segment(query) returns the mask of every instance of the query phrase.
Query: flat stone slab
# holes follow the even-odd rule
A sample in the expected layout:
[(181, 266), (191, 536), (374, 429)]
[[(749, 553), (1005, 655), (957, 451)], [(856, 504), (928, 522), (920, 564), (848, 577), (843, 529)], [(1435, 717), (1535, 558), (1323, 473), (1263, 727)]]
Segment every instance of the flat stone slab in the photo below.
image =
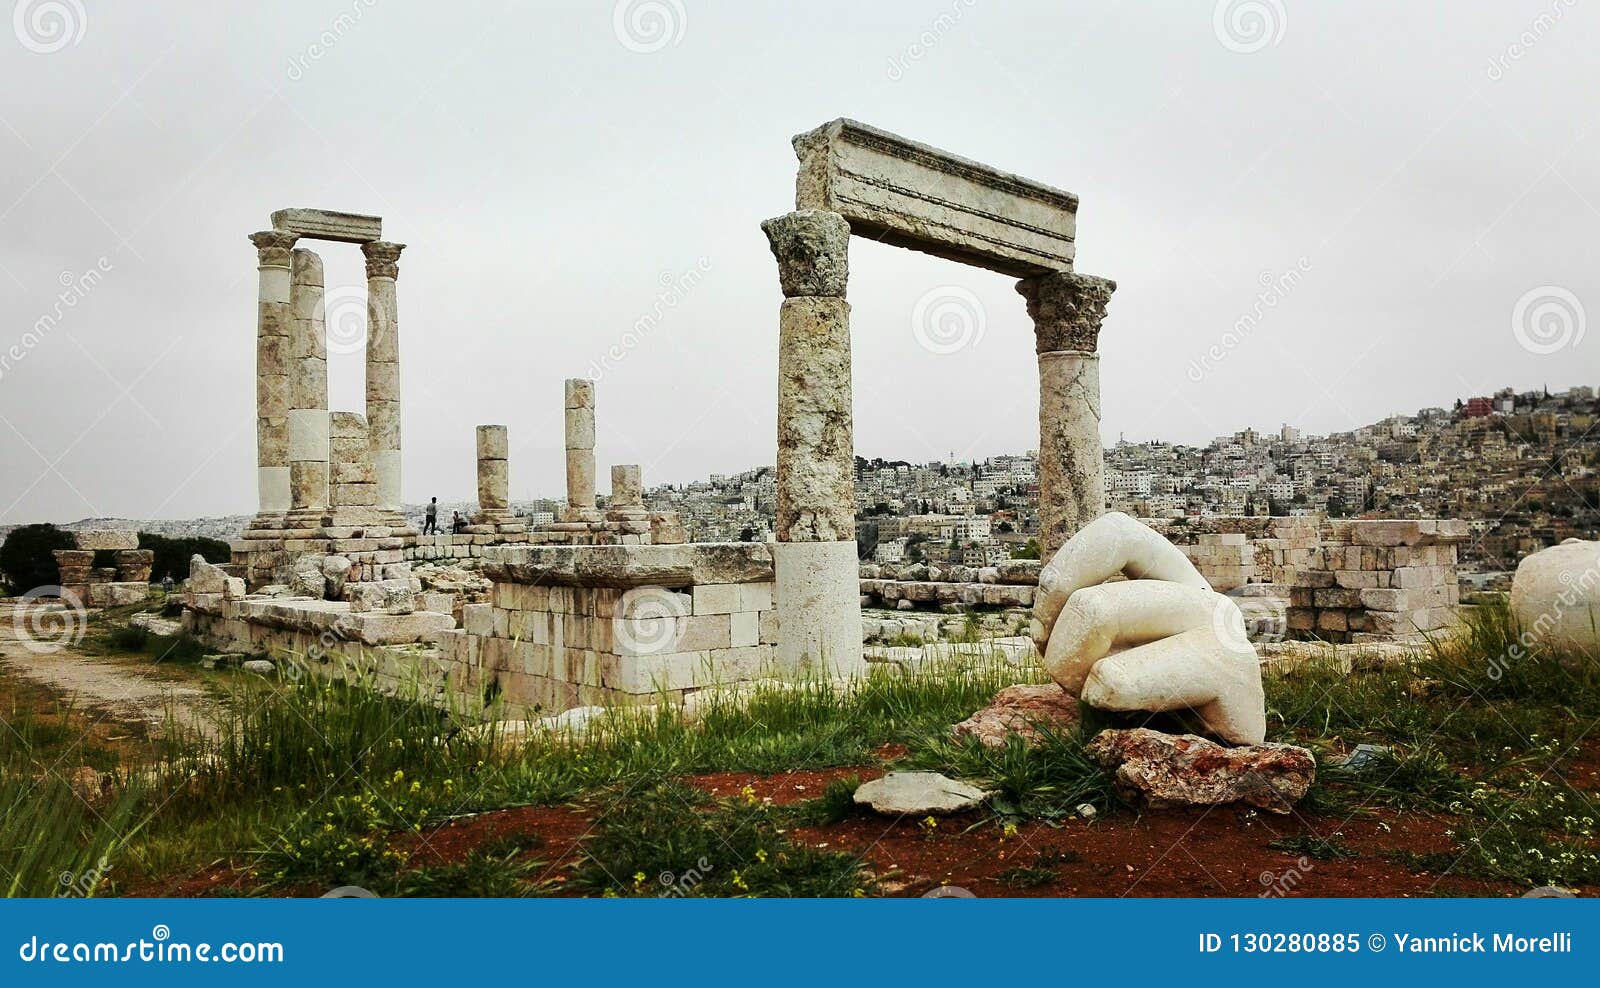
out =
[(1239, 802), (1284, 815), (1303, 797), (1315, 778), (1315, 761), (1310, 751), (1297, 746), (1273, 743), (1228, 747), (1195, 735), (1171, 735), (1146, 728), (1103, 731), (1090, 742), (1084, 753), (1106, 768), (1115, 769), (1115, 784), (1124, 798), (1143, 802), (1153, 809), (1218, 805)]
[(1073, 268), (1078, 198), (1072, 194), (842, 117), (792, 139), (800, 164), (796, 187), (796, 210), (826, 210), (842, 214), (856, 234), (1023, 278)]
[(631, 588), (640, 586), (685, 587), (700, 585), (769, 582), (775, 578), (771, 552), (765, 543), (689, 543), (668, 545), (537, 546), (525, 545), (491, 547), (484, 550), (482, 572), (492, 580), (537, 585)]
[(957, 814), (970, 811), (980, 806), (991, 794), (970, 784), (949, 778), (934, 772), (891, 772), (881, 778), (862, 784), (853, 795), (856, 804), (868, 807), (879, 814), (890, 816), (935, 816)]
[(271, 213), (273, 229), (295, 233), (305, 238), (354, 243), (367, 243), (381, 240), (382, 218), (376, 216), (307, 208), (286, 208)]
[(138, 548), (138, 532), (130, 530), (84, 530), (70, 533), (79, 550), (133, 550)]

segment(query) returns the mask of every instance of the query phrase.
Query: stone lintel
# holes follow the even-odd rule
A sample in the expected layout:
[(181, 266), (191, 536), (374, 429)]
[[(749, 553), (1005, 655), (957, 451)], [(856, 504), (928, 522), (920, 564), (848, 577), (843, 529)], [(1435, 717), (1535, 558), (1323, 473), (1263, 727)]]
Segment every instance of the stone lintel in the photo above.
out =
[(494, 581), (538, 585), (628, 588), (651, 586), (677, 588), (699, 585), (770, 582), (774, 573), (771, 552), (766, 543), (691, 543), (666, 545), (499, 546), (485, 548), (482, 571)]
[(301, 237), (351, 243), (364, 243), (381, 240), (382, 217), (334, 211), (306, 208), (285, 208), (271, 213), (271, 222), (275, 229), (294, 233)]
[(1072, 194), (842, 117), (792, 139), (800, 164), (796, 185), (796, 209), (836, 211), (848, 220), (852, 233), (1019, 277), (1071, 269), (1075, 252), (1077, 197)]

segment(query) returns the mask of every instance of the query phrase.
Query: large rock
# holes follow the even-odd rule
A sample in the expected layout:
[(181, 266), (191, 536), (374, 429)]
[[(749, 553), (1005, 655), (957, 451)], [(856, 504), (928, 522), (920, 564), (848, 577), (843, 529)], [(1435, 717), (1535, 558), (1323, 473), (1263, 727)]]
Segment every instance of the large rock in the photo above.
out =
[(1600, 579), (1600, 542), (1571, 539), (1559, 545), (1530, 554), (1521, 561), (1513, 577), (1510, 599), (1512, 610), (1529, 645), (1584, 651), (1592, 654), (1600, 650)]
[(957, 739), (971, 737), (988, 747), (1003, 747), (1011, 735), (1017, 735), (1030, 744), (1041, 738), (1041, 727), (1056, 733), (1063, 733), (1075, 728), (1080, 719), (1077, 701), (1055, 683), (1042, 685), (1015, 685), (1001, 690), (990, 704), (967, 719), (953, 726), (952, 733)]
[(186, 582), (186, 587), (191, 593), (212, 594), (223, 594), (226, 590), (228, 575), (223, 569), (207, 562), (200, 554), (194, 554), (191, 559), (189, 576)]
[(1266, 743), (1230, 748), (1194, 735), (1171, 735), (1145, 728), (1101, 731), (1086, 748), (1086, 753), (1104, 767), (1114, 769), (1117, 788), (1126, 799), (1141, 801), (1156, 809), (1184, 806), (1208, 806), (1239, 802), (1277, 813), (1289, 813), (1291, 805), (1303, 797), (1315, 778), (1315, 759), (1307, 749), (1286, 744)]
[(856, 804), (866, 806), (880, 814), (891, 816), (911, 815), (920, 817), (956, 814), (974, 810), (988, 798), (989, 793), (967, 783), (953, 780), (935, 772), (891, 772), (881, 778), (862, 784), (856, 791), (854, 797)]

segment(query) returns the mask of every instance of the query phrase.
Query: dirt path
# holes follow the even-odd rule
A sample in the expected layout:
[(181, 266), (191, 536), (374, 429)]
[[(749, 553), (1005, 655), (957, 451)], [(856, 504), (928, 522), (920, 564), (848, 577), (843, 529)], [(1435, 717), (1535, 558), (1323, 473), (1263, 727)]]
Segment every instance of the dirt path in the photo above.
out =
[(166, 670), (147, 664), (120, 663), (84, 655), (67, 643), (47, 652), (31, 646), (27, 636), (28, 616), (15, 601), (0, 601), (0, 675), (22, 677), (89, 708), (124, 721), (146, 721), (152, 730), (164, 726), (170, 713), (180, 724), (212, 734), (214, 700), (203, 688), (170, 677)]

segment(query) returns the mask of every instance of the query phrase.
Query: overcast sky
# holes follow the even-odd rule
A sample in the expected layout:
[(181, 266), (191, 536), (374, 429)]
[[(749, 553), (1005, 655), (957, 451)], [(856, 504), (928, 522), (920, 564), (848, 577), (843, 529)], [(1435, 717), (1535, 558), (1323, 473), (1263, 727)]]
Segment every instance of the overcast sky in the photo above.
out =
[[(1583, 331), (1600, 309), (1600, 144), (1595, 67), (1600, 5), (1573, 0), (1108, 2), (632, 0), (558, 4), (279, 0), (265, 4), (21, 0), (0, 48), (0, 524), (90, 516), (178, 517), (255, 511), (254, 418), (255, 249), (245, 240), (279, 207), (304, 206), (382, 214), (386, 239), (407, 243), (399, 276), (406, 500), (472, 498), (475, 424), (509, 425), (513, 498), (562, 495), (562, 378), (598, 375), (598, 461), (643, 463), (647, 485), (774, 461), (777, 273), (758, 223), (793, 208), (793, 135), (845, 115), (1079, 194), (1078, 270), (1119, 282), (1101, 338), (1105, 439), (1204, 441), (1248, 426), (1329, 432), (1495, 388), (1600, 384), (1600, 339)], [(1030, 323), (1009, 278), (857, 239), (851, 255), (857, 453), (914, 460), (982, 457), (1037, 446), (1037, 384)], [(332, 407), (361, 410), (362, 356), (349, 346), (330, 359)], [(329, 291), (365, 287), (358, 248), (324, 244)], [(643, 316), (661, 316), (620, 361), (603, 359)], [(918, 326), (951, 299), (968, 306), (965, 324)]]

